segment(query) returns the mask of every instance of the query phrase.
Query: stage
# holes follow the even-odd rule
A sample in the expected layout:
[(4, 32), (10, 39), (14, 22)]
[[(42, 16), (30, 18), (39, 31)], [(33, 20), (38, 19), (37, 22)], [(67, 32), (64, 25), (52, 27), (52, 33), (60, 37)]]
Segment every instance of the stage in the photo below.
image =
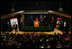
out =
[[(59, 34), (57, 33), (62, 34), (64, 33), (60, 30), (56, 28), (54, 28), (54, 31), (46, 32), (27, 32), (19, 31), (15, 33), (15, 30), (14, 30), (11, 32), (9, 33), (18, 34), (22, 34), (27, 33), (31, 34), (34, 33), (41, 34), (45, 34), (54, 35), (54, 33)], [(19, 30), (19, 29), (18, 28), (18, 30)]]

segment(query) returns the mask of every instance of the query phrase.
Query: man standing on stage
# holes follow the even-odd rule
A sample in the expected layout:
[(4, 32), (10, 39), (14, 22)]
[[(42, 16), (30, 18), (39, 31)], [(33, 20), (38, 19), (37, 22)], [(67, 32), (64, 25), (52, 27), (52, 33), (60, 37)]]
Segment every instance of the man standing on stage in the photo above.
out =
[(34, 19), (32, 15), (30, 18), (30, 24), (28, 25), (33, 26), (33, 23)]
[(18, 32), (17, 27), (16, 21), (13, 26), (15, 30), (15, 33)]
[(43, 19), (44, 19), (42, 15), (40, 15), (40, 25), (43, 25)]
[(7, 26), (5, 27), (7, 27), (7, 31), (9, 32), (13, 31), (12, 30), (11, 26), (9, 22), (7, 22)]
[(62, 27), (66, 27), (66, 21), (64, 21), (64, 26)]

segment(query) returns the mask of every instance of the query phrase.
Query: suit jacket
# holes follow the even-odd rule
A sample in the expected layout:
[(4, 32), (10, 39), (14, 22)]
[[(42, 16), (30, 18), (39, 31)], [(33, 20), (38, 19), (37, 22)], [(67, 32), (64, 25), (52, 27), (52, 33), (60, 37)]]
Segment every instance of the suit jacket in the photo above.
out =
[(17, 24), (14, 24), (14, 29), (17, 29)]

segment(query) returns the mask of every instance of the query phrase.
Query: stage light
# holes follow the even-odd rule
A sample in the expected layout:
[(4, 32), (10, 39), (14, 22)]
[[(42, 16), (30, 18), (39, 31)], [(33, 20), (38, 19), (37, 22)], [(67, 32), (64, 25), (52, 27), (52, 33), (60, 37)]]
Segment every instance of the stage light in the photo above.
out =
[(62, 4), (62, 0), (61, 2), (60, 0), (59, 7), (58, 11), (63, 12)]
[(63, 9), (62, 6), (61, 8), (60, 6), (59, 11), (61, 11), (62, 13)]

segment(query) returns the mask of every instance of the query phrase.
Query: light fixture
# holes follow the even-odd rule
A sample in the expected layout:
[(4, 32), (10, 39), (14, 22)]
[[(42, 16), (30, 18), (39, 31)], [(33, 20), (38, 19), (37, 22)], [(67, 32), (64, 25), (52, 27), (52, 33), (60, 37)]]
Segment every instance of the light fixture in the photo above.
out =
[(62, 6), (61, 8), (60, 6), (59, 11), (62, 12), (63, 10)]
[(63, 12), (62, 4), (62, 0), (61, 2), (60, 0), (59, 7), (58, 11)]
[(14, 5), (12, 5), (11, 12), (14, 12), (15, 10)]

